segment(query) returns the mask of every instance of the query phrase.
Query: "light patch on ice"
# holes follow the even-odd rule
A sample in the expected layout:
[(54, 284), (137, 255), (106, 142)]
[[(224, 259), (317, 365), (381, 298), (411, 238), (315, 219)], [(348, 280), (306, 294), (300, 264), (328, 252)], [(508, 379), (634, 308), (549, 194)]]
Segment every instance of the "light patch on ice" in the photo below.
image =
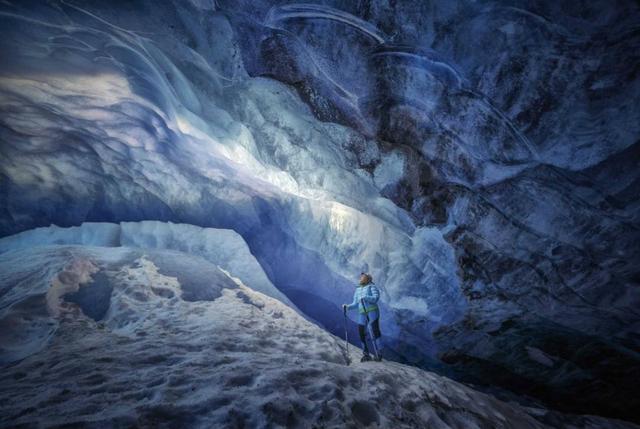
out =
[[(395, 231), (390, 228), (378, 218), (336, 201), (313, 201), (303, 207), (301, 212), (295, 216), (296, 222), (291, 226), (300, 231), (301, 238), (300, 242), (307, 247), (329, 254), (333, 253), (331, 258), (327, 258), (327, 263), (338, 272), (344, 272), (346, 277), (351, 277), (363, 264), (372, 262), (376, 259), (375, 254), (381, 250), (390, 246), (398, 240), (395, 236)], [(345, 271), (345, 264), (349, 264), (351, 272)], [(380, 266), (373, 266), (374, 270), (378, 270)], [(338, 254), (332, 249), (340, 249)]]
[[(133, 96), (131, 89), (126, 78), (115, 73), (104, 72), (93, 75), (85, 74), (66, 75), (61, 73), (57, 74), (37, 74), (23, 75), (19, 77), (11, 76), (0, 76), (0, 87), (9, 91), (15, 91), (23, 93), (29, 96), (38, 103), (64, 102), (64, 98), (72, 94), (91, 98), (94, 105), (104, 107), (112, 105), (122, 100)], [(80, 115), (87, 119), (101, 119), (92, 115), (94, 112), (75, 108), (74, 113)]]
[(382, 160), (376, 168), (374, 172), (374, 181), (377, 187), (381, 189), (388, 185), (392, 185), (398, 182), (404, 176), (404, 167), (405, 161), (402, 155), (398, 152), (395, 151), (382, 158)]
[(513, 22), (509, 22), (498, 28), (503, 33), (508, 36), (510, 36), (514, 35), (517, 31)]
[(544, 366), (549, 367), (554, 367), (554, 361), (549, 355), (545, 353), (541, 350), (537, 348), (529, 346), (525, 346), (528, 356), (534, 361)]
[(419, 315), (423, 315), (428, 313), (428, 308), (424, 300), (409, 296), (403, 296), (393, 301), (392, 305), (394, 309), (409, 310)]
[(599, 79), (593, 82), (593, 83), (590, 87), (591, 90), (598, 90), (603, 89), (610, 88), (616, 85), (616, 83), (613, 77), (608, 77), (600, 79)]
[[(226, 145), (218, 148), (218, 150), (225, 158), (242, 167), (245, 173), (255, 181), (264, 181), (269, 183), (281, 191), (302, 197), (302, 193), (296, 181), (292, 178), (290, 174), (284, 171), (266, 167), (255, 158), (253, 154), (240, 144), (235, 144), (232, 146)], [(244, 138), (249, 138), (245, 135)]]
[[(49, 191), (50, 193), (54, 191), (56, 184), (55, 180), (56, 178), (51, 167), (44, 165), (38, 165), (30, 169), (24, 169), (19, 165), (6, 165), (4, 168), (12, 178), (16, 184), (30, 186), (36, 185)], [(80, 192), (80, 195), (86, 195), (86, 192)]]
[[(257, 151), (255, 142), (252, 135), (245, 127), (235, 123), (229, 125), (230, 129), (225, 132), (230, 134), (221, 138), (212, 137), (210, 126), (194, 115), (187, 116), (177, 113), (175, 122), (178, 131), (185, 136), (190, 136), (198, 141), (198, 147), (194, 148), (201, 155), (203, 160), (211, 158), (220, 158), (226, 160), (226, 165), (234, 167), (236, 174), (240, 175), (244, 182), (258, 189), (268, 192), (269, 191), (261, 187), (260, 182), (265, 182), (281, 192), (298, 196), (308, 196), (291, 175), (286, 171), (274, 168), (258, 160), (254, 155)], [(204, 174), (211, 174), (211, 170), (205, 168)], [(224, 175), (220, 178), (228, 177)]]
[(413, 247), (411, 253), (411, 260), (415, 266), (419, 268), (420, 275), (419, 282), (424, 287), (406, 287), (401, 291), (401, 295), (419, 296), (429, 304), (423, 308), (428, 311), (416, 315), (423, 314), (436, 323), (451, 323), (460, 318), (466, 307), (466, 301), (460, 289), (460, 281), (458, 277), (458, 268), (453, 249), (444, 239), (441, 231), (436, 228), (424, 227), (417, 229), (413, 237)]
[(331, 204), (329, 222), (331, 229), (337, 233), (343, 233), (351, 229), (350, 227), (354, 224), (353, 220), (354, 216), (352, 210), (348, 210), (346, 206), (335, 202)]
[(175, 119), (175, 123), (179, 132), (183, 134), (191, 136), (201, 140), (213, 142), (213, 139), (205, 132), (198, 127), (193, 125), (192, 122), (183, 115), (177, 114)]

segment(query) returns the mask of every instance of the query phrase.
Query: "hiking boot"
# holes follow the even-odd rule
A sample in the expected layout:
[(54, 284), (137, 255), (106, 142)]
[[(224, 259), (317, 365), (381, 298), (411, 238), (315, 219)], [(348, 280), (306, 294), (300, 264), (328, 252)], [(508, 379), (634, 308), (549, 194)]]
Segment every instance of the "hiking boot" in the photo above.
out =
[(371, 356), (367, 353), (364, 353), (360, 361), (363, 362), (370, 361), (372, 360)]

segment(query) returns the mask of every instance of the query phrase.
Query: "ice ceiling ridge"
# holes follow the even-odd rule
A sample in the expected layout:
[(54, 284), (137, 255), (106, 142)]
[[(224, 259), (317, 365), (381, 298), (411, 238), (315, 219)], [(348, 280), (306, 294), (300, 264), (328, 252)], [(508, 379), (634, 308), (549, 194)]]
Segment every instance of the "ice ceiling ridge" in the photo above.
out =
[(421, 49), (410, 45), (393, 43), (391, 39), (374, 25), (347, 12), (324, 5), (306, 4), (292, 4), (280, 6), (274, 6), (269, 10), (264, 23), (267, 27), (283, 29), (285, 21), (294, 19), (303, 20), (325, 19), (347, 25), (375, 40), (378, 44), (371, 53), (371, 58), (389, 57), (406, 62), (411, 62), (416, 66), (424, 69), (438, 79), (449, 84), (452, 88), (461, 89), (465, 84), (465, 80), (454, 66), (445, 61), (437, 52), (430, 49)]
[[(370, 52), (369, 57), (379, 68), (398, 67), (408, 68), (424, 73), (432, 79), (438, 82), (451, 93), (470, 97), (478, 101), (487, 109), (489, 114), (493, 116), (507, 128), (509, 133), (529, 152), (530, 160), (538, 160), (538, 155), (534, 147), (528, 139), (508, 117), (505, 113), (496, 107), (494, 102), (486, 95), (472, 88), (459, 69), (435, 50), (401, 43), (397, 43), (374, 25), (347, 12), (329, 6), (303, 3), (275, 6), (271, 7), (265, 18), (264, 25), (268, 27), (282, 30), (286, 30), (286, 21), (295, 20), (328, 20), (350, 27), (374, 40), (376, 44)], [(408, 100), (406, 96), (396, 94), (394, 97), (386, 93), (387, 100), (406, 101), (424, 111), (431, 111), (418, 100)], [(377, 103), (379, 96), (365, 95), (361, 97), (361, 103), (366, 104), (372, 102)]]
[(291, 19), (326, 19), (343, 23), (352, 27), (381, 44), (386, 42), (387, 36), (372, 24), (346, 12), (325, 5), (305, 4), (289, 4), (291, 5), (275, 6), (270, 9), (265, 20), (265, 25), (271, 27), (278, 28), (279, 23)]

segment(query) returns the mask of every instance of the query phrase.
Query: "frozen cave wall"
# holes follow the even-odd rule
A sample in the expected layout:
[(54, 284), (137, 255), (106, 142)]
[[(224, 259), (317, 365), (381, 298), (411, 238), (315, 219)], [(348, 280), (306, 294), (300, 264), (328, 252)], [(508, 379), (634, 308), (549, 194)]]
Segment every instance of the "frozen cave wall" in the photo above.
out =
[[(245, 284), (251, 284), (253, 289), (279, 300), (295, 309), (295, 305), (272, 284), (242, 238), (235, 231), (199, 227), (192, 225), (165, 223), (153, 221), (142, 222), (100, 223), (84, 223), (79, 226), (66, 228), (54, 226), (37, 228), (0, 239), (0, 254), (12, 251), (42, 246), (74, 245), (100, 247), (121, 247), (137, 249), (158, 249), (188, 254), (203, 259), (229, 273)], [(206, 279), (202, 279), (199, 283), (206, 283)]]
[(631, 418), (640, 396), (634, 381), (640, 377), (640, 210), (640, 110), (635, 102), (640, 95), (640, 11), (637, 2), (339, 1), (305, 4), (246, 1), (103, 2), (77, 1), (8, 1), (0, 6), (2, 62), (0, 66), (0, 232), (3, 237), (40, 226), (154, 220), (230, 229), (241, 235), (271, 282), (302, 311), (332, 332), (340, 334), (340, 304), (349, 300), (358, 272), (369, 269), (382, 289), (383, 331), (396, 358), (441, 370), (469, 382), (502, 387), (543, 400), (563, 410)]

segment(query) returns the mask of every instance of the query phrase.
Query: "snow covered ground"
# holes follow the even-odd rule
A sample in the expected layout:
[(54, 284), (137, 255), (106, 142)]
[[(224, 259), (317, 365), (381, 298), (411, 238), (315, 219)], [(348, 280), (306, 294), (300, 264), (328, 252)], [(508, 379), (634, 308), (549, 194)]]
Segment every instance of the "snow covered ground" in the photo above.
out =
[(343, 340), (326, 332), (283, 303), (249, 287), (218, 266), (198, 256), (173, 250), (132, 247), (100, 247), (93, 245), (35, 244), (3, 252), (0, 259), (0, 427), (204, 427), (255, 428), (269, 427), (480, 428), (538, 428), (553, 427), (634, 428), (631, 424), (594, 417), (567, 416), (543, 410), (506, 403), (433, 373), (392, 362), (359, 362), (359, 352), (351, 346), (347, 355)]

